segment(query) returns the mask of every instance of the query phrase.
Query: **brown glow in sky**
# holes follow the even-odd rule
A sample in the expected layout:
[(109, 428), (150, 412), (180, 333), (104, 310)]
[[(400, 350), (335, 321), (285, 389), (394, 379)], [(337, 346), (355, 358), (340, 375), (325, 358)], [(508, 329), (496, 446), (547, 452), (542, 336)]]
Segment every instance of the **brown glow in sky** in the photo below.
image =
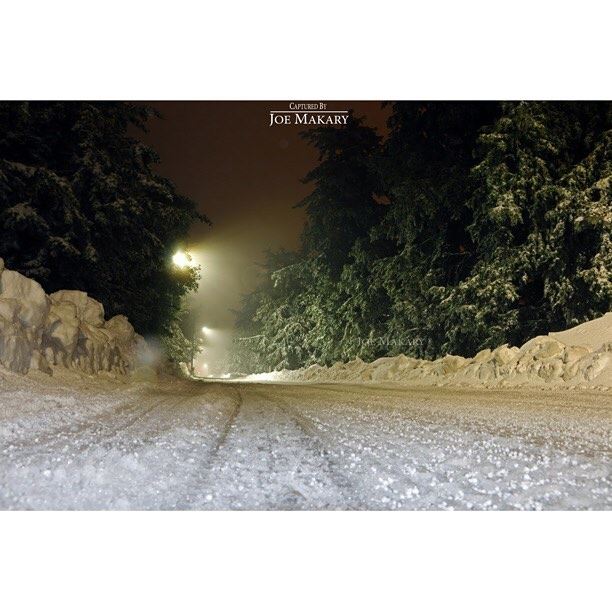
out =
[[(317, 162), (317, 153), (298, 136), (303, 126), (269, 126), (269, 110), (288, 109), (288, 102), (150, 102), (164, 117), (149, 121), (149, 133), (143, 137), (161, 156), (160, 173), (171, 179), (182, 193), (197, 202), (199, 209), (212, 220), (214, 226), (193, 225), (188, 244), (202, 263), (202, 278), (197, 297), (192, 303), (203, 325), (223, 329), (231, 328), (235, 319), (231, 311), (240, 305), (240, 295), (251, 290), (257, 281), (257, 263), (262, 262), (265, 249), (296, 248), (305, 219), (303, 210), (293, 207), (313, 188), (300, 181)], [(382, 131), (389, 113), (379, 102), (328, 102), (328, 108), (334, 110), (354, 109), (356, 116), (366, 116), (366, 123)]]

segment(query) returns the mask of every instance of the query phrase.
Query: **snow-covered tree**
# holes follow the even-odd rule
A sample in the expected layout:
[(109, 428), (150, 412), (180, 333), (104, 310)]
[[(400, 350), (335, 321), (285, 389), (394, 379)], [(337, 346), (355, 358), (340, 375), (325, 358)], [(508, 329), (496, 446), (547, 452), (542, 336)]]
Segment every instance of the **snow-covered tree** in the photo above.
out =
[(195, 203), (177, 193), (171, 182), (155, 173), (152, 166), (159, 160), (156, 153), (131, 135), (144, 128), (153, 111), (145, 107), (126, 103), (55, 102), (0, 103), (0, 254), (11, 268), (37, 280), (49, 291), (67, 287), (84, 290), (103, 303), (108, 315), (126, 314), (140, 333), (159, 332), (168, 328), (179, 309), (182, 295), (195, 286), (197, 271), (172, 269), (169, 264), (173, 249), (184, 237), (192, 221), (207, 220), (196, 212)]
[(375, 199), (380, 190), (380, 181), (376, 163), (380, 140), (375, 130), (364, 125), (362, 120), (350, 114), (347, 125), (340, 128), (328, 127), (307, 131), (302, 134), (303, 138), (318, 150), (319, 164), (305, 176), (303, 182), (313, 184), (313, 191), (297, 205), (307, 211), (307, 224), (302, 236), (303, 252), (309, 256), (321, 255), (333, 274), (337, 277), (356, 239), (366, 234), (373, 225), (379, 221), (382, 215), (382, 208)]
[(290, 264), (270, 265), (268, 279), (249, 303), (251, 357), (258, 354), (260, 369), (293, 367), (361, 357), (365, 359), (401, 352), (430, 359), (448, 353), (470, 355), (482, 348), (507, 342), (520, 344), (533, 335), (567, 327), (612, 310), (612, 130), (611, 103), (410, 103), (393, 104), (388, 137), (382, 144), (358, 124), (352, 145), (347, 132), (317, 131), (308, 138), (321, 152), (320, 164), (308, 175), (315, 184), (313, 194), (304, 200), (308, 216), (303, 249)]
[(465, 351), (506, 341), (519, 344), (531, 336), (566, 327), (600, 315), (612, 308), (611, 232), (612, 124), (611, 105), (606, 103), (531, 103), (506, 104), (503, 116), (481, 136), (477, 162), (472, 171), (476, 186), (467, 204), (473, 215), (473, 222), (468, 228), (477, 252), (477, 262), (469, 276), (457, 285), (441, 291), (440, 319), (447, 322), (447, 340), (441, 350)]

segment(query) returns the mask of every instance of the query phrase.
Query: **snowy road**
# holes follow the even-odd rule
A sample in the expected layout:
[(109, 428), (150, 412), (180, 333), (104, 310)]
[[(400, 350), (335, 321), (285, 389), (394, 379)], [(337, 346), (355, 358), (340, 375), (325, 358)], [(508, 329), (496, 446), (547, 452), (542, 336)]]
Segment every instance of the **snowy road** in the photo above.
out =
[(612, 509), (612, 396), (603, 393), (451, 390), (446, 388), (406, 389), (360, 386), (193, 382), (162, 386), (143, 384), (119, 387), (59, 388), (35, 386), (0, 387), (0, 507), (23, 509), (597, 509)]

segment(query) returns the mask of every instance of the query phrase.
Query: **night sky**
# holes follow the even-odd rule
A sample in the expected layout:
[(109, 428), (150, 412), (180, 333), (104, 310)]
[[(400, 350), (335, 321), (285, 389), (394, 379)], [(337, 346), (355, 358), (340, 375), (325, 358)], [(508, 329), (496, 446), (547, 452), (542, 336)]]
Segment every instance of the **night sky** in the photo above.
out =
[[(149, 102), (164, 118), (149, 121), (149, 133), (142, 138), (161, 155), (159, 172), (173, 181), (181, 193), (192, 198), (213, 223), (212, 229), (203, 224), (191, 227), (189, 247), (202, 267), (202, 278), (197, 296), (191, 304), (203, 324), (218, 329), (230, 330), (235, 318), (229, 309), (239, 307), (240, 295), (251, 290), (257, 281), (258, 262), (262, 262), (264, 249), (283, 247), (290, 249), (297, 247), (305, 218), (303, 210), (292, 208), (313, 188), (300, 181), (317, 162), (317, 153), (298, 136), (303, 126), (269, 126), (269, 111), (287, 109), (289, 102)], [(382, 109), (380, 102), (327, 102), (330, 110), (354, 110), (357, 116), (365, 116), (368, 123), (383, 132), (389, 108)]]

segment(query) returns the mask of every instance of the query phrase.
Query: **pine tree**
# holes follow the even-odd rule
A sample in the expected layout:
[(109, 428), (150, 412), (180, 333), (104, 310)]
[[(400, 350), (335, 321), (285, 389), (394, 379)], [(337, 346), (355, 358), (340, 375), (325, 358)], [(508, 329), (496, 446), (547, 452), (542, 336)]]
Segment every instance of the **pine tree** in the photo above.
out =
[(146, 107), (124, 103), (37, 102), (37, 103), (0, 103), (0, 252), (9, 267), (37, 280), (50, 292), (63, 288), (82, 289), (103, 303), (108, 315), (126, 314), (140, 333), (156, 333), (168, 328), (180, 309), (181, 297), (198, 282), (196, 270), (173, 270), (169, 264), (173, 249), (185, 236), (192, 222), (208, 220), (196, 211), (195, 203), (177, 193), (172, 183), (154, 172), (153, 165), (159, 160), (155, 152), (132, 136), (133, 132), (144, 129), (152, 111)]
[(506, 104), (503, 116), (481, 136), (478, 162), (471, 171), (477, 186), (467, 204), (473, 215), (473, 222), (468, 228), (477, 249), (478, 261), (469, 277), (456, 287), (445, 290), (440, 316), (448, 327), (448, 341), (442, 349), (468, 351), (505, 342), (520, 344), (531, 336), (561, 329), (600, 315), (612, 308), (610, 231), (611, 213), (610, 181), (612, 176), (611, 121), (612, 104), (604, 103), (565, 103), (532, 102)]
[(473, 151), (481, 129), (495, 118), (500, 111), (496, 103), (432, 102), (394, 103), (389, 123), (390, 133), (381, 153), (381, 172), (385, 190), (391, 201), (386, 217), (375, 230), (375, 235), (386, 238), (395, 244), (395, 251), (376, 266), (375, 283), (385, 288), (391, 303), (387, 334), (397, 341), (397, 347), (413, 355), (430, 358), (438, 355), (445, 340), (446, 325), (433, 315), (440, 298), (438, 287), (453, 285), (468, 275), (477, 258), (467, 227), (471, 221), (471, 211), (464, 205), (471, 192), (470, 168), (473, 164)]
[[(481, 349), (507, 343), (520, 344), (532, 336), (568, 327), (612, 310), (612, 103), (394, 103), (388, 139), (382, 144), (359, 123), (353, 132), (315, 131), (308, 138), (321, 152), (320, 164), (308, 176), (316, 185), (312, 195), (304, 200), (308, 216), (303, 249), (291, 262), (270, 269), (269, 282), (261, 287), (251, 307), (251, 353), (263, 369), (288, 368), (360, 357), (367, 359), (401, 352), (430, 359), (449, 353), (472, 355)], [(388, 206), (375, 205), (385, 199)]]
[[(256, 360), (260, 369), (294, 368), (313, 363), (328, 363), (348, 356), (361, 338), (355, 336), (359, 327), (351, 318), (357, 302), (361, 301), (351, 284), (357, 274), (342, 271), (354, 262), (352, 250), (357, 240), (365, 236), (381, 218), (384, 211), (378, 200), (380, 185), (376, 156), (379, 150), (380, 139), (376, 132), (351, 115), (346, 127), (316, 129), (302, 133), (302, 137), (319, 151), (319, 164), (305, 177), (304, 182), (314, 184), (312, 193), (297, 205), (306, 208), (307, 224), (302, 236), (302, 247), (298, 253), (269, 253), (265, 283), (245, 301), (238, 323), (241, 336), (234, 356), (238, 369)], [(348, 283), (349, 293), (344, 290)]]
[(355, 117), (351, 114), (345, 127), (328, 127), (307, 131), (302, 134), (303, 138), (317, 149), (319, 156), (319, 164), (305, 176), (304, 183), (314, 183), (313, 191), (297, 205), (306, 209), (308, 221), (302, 237), (305, 255), (322, 255), (332, 274), (337, 277), (356, 239), (365, 235), (373, 225), (379, 221), (383, 211), (376, 198), (380, 190), (380, 178), (378, 173), (376, 157), (381, 139), (374, 130), (363, 125), (363, 120)]

